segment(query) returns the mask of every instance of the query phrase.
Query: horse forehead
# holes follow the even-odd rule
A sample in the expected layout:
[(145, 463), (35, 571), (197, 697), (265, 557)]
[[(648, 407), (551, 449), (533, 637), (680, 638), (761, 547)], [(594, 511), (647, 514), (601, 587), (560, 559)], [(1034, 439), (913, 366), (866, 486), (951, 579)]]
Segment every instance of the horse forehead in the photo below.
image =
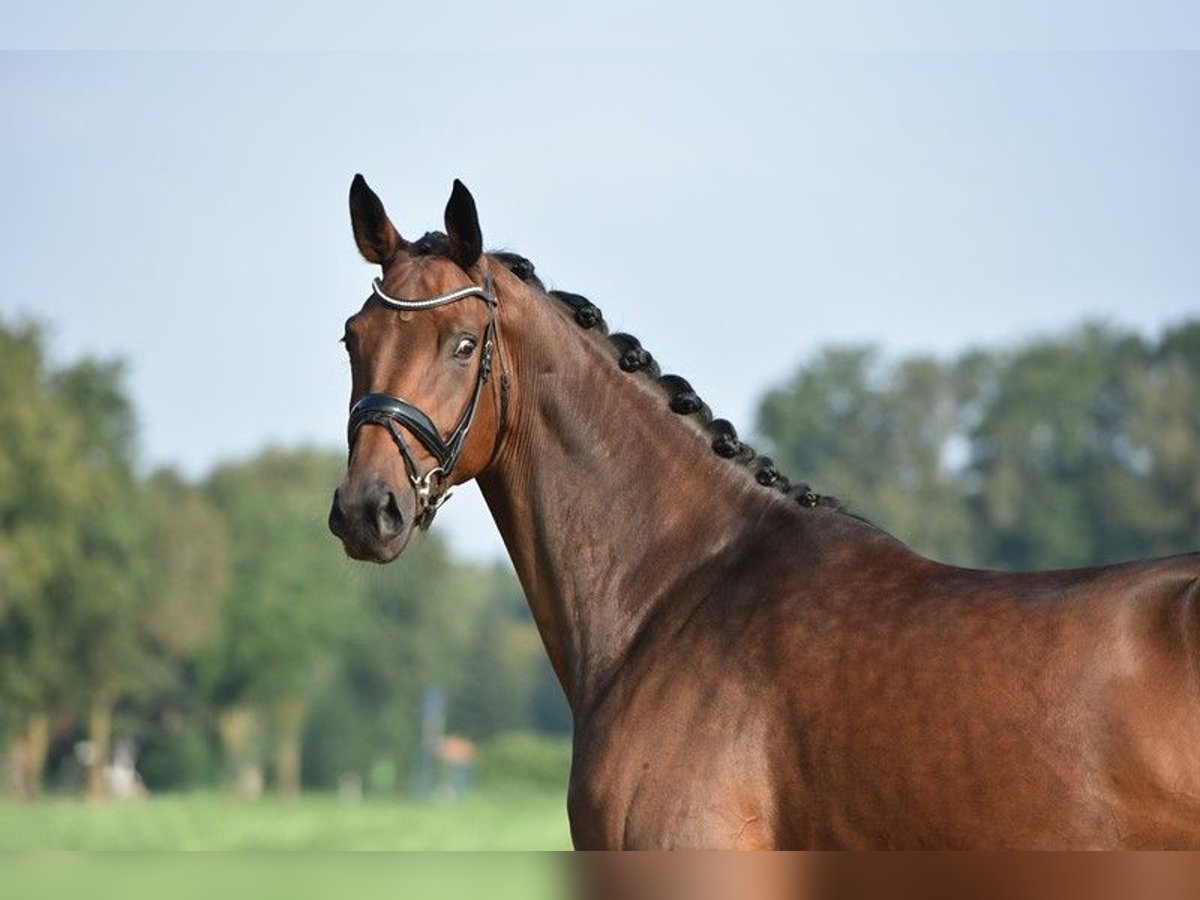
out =
[[(473, 317), (473, 305), (468, 303), (457, 303), (425, 310), (400, 310), (388, 307), (373, 295), (366, 299), (361, 309), (348, 320), (346, 331), (354, 336), (350, 347), (362, 361), (370, 365), (390, 366), (394, 363), (407, 363), (416, 358), (424, 358), (425, 353), (435, 353), (441, 336), (460, 328), (473, 328), (478, 324)], [(405, 299), (418, 299), (437, 295), (437, 290), (406, 295)]]
[[(393, 342), (402, 334), (422, 331), (421, 325), (431, 325), (436, 328), (445, 312), (443, 308), (418, 311), (394, 309), (382, 304), (372, 291), (365, 299), (359, 310), (347, 321), (346, 328), (360, 339), (382, 337)], [(439, 287), (440, 281), (430, 277), (413, 266), (400, 271), (393, 267), (386, 272), (381, 281), (381, 286), (387, 294), (405, 299), (418, 300), (436, 296), (450, 289)]]
[(437, 256), (414, 256), (401, 254), (386, 267), (382, 277), (382, 286), (387, 293), (407, 299), (421, 299), (445, 293), (461, 285), (463, 276), (460, 269), (450, 260)]

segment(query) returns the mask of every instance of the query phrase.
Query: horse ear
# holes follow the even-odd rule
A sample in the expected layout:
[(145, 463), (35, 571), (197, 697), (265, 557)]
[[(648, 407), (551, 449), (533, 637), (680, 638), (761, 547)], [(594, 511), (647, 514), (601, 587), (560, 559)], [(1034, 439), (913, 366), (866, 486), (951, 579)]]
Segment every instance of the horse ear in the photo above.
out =
[(450, 241), (452, 258), (464, 269), (470, 269), (482, 254), (482, 237), (475, 202), (469, 191), (459, 180), (455, 179), (451, 195), (445, 210), (445, 227)]
[(405, 246), (405, 242), (391, 222), (380, 199), (367, 184), (362, 174), (356, 174), (350, 187), (349, 201), (353, 232), (357, 246), (365, 259), (370, 262), (383, 265), (399, 250)]

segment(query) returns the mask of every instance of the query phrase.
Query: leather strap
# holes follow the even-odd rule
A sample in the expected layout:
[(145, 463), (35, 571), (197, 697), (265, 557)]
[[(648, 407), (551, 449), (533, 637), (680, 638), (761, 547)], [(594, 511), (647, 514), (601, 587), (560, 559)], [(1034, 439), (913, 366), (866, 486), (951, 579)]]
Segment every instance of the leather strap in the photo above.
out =
[[(382, 292), (378, 279), (374, 285), (376, 297), (386, 305), (400, 309), (428, 309), (475, 295), (488, 304), (490, 313), (474, 389), (462, 414), (448, 437), (443, 439), (431, 417), (418, 407), (401, 397), (381, 392), (365, 394), (351, 407), (347, 437), (352, 450), (358, 432), (364, 425), (373, 424), (387, 428), (401, 453), (418, 498), (417, 523), (422, 528), (428, 528), (438, 508), (450, 494), (440, 486), (448, 479), (461, 454), (474, 419), (484, 385), (491, 379), (493, 352), (497, 339), (496, 312), (497, 305), (489, 272), (484, 288), (472, 285), (441, 296), (421, 301), (392, 298)], [(402, 429), (409, 431), (437, 461), (436, 468), (420, 475), (410, 448), (404, 438)], [(508, 379), (506, 372), (501, 379), (501, 400), (499, 433), (503, 433), (507, 410)], [(436, 487), (431, 483), (435, 475), (439, 481)]]

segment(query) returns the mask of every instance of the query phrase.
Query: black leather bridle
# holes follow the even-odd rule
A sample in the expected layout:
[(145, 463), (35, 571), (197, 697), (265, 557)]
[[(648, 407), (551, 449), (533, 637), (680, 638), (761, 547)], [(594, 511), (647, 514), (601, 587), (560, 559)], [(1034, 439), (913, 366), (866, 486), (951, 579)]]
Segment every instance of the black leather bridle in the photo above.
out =
[[(373, 282), (374, 297), (387, 307), (403, 311), (427, 310), (472, 297), (479, 297), (489, 308), (489, 318), (484, 333), (479, 367), (473, 392), (460, 418), (447, 437), (443, 438), (429, 415), (403, 398), (385, 393), (367, 393), (356, 401), (349, 412), (348, 441), (352, 453), (358, 432), (364, 425), (373, 424), (387, 428), (402, 456), (416, 496), (416, 526), (424, 530), (430, 526), (438, 509), (451, 496), (451, 490), (444, 487), (460, 457), (474, 419), (484, 386), (491, 379), (493, 354), (497, 339), (496, 319), (497, 301), (490, 272), (483, 286), (473, 284), (439, 296), (422, 300), (394, 298), (385, 293), (378, 277)], [(402, 429), (407, 429), (436, 460), (436, 465), (424, 473), (420, 472)], [(504, 399), (502, 395), (497, 443), (504, 426)], [(507, 379), (502, 376), (501, 392), (505, 392)]]

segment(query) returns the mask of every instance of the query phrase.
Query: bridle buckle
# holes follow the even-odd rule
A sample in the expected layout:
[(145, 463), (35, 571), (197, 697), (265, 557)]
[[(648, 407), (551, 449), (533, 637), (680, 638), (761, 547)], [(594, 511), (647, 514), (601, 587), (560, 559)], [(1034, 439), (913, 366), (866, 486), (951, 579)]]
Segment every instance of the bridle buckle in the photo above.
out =
[(435, 479), (440, 483), (446, 474), (440, 466), (435, 466), (419, 477), (409, 474), (416, 498), (418, 512), (415, 523), (420, 530), (425, 531), (430, 527), (438, 510), (454, 493), (454, 487), (438, 492), (434, 484)]

